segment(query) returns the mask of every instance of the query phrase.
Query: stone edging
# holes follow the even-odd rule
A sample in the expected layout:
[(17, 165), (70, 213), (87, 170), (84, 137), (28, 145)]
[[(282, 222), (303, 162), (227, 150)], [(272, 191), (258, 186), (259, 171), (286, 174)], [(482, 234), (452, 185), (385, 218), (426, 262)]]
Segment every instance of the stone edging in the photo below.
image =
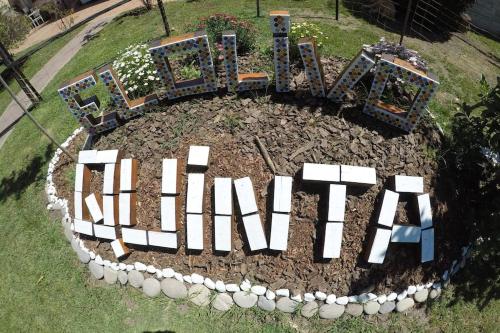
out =
[[(353, 316), (383, 314), (394, 312), (406, 312), (414, 307), (415, 303), (424, 303), (429, 299), (436, 299), (441, 293), (442, 289), (449, 285), (451, 277), (464, 267), (471, 253), (471, 244), (462, 248), (461, 259), (453, 261), (450, 269), (445, 271), (439, 281), (431, 281), (424, 284), (410, 285), (401, 292), (377, 295), (370, 293), (339, 297), (319, 291), (302, 294), (292, 292), (288, 289), (271, 290), (261, 285), (253, 285), (246, 279), (239, 284), (226, 284), (218, 279), (215, 283), (212, 279), (195, 273), (184, 275), (169, 268), (163, 269), (137, 262), (133, 265), (105, 260), (85, 247), (83, 241), (75, 234), (66, 199), (57, 197), (57, 191), (52, 180), (52, 174), (62, 152), (58, 148), (49, 164), (46, 187), (48, 201), (47, 210), (61, 210), (64, 233), (82, 263), (87, 264), (92, 276), (97, 279), (103, 279), (111, 285), (118, 282), (122, 285), (129, 284), (138, 289), (142, 288), (144, 294), (150, 297), (159, 296), (162, 292), (169, 298), (187, 298), (196, 305), (203, 306), (210, 305), (218, 311), (227, 311), (236, 303), (239, 307), (248, 308), (256, 306), (265, 311), (279, 310), (286, 313), (300, 312), (303, 317), (311, 317), (319, 312), (319, 317), (327, 319), (335, 319), (346, 313)], [(71, 141), (84, 130), (83, 127), (76, 130), (61, 146), (68, 147)]]

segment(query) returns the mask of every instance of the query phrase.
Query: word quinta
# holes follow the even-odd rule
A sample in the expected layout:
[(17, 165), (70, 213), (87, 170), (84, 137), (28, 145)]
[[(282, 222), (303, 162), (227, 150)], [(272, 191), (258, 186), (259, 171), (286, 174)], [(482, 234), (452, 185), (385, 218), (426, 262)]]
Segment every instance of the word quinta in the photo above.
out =
[[(58, 92), (72, 114), (91, 134), (101, 133), (115, 128), (128, 119), (144, 114), (152, 106), (165, 99), (171, 100), (190, 95), (216, 92), (219, 88), (207, 34), (204, 30), (193, 33), (151, 42), (149, 51), (156, 67), (156, 74), (163, 86), (162, 95), (152, 94), (133, 100), (129, 99), (123, 85), (110, 64), (97, 70), (84, 73), (62, 84)], [(340, 103), (366, 73), (376, 66), (373, 82), (363, 112), (375, 118), (409, 132), (416, 126), (422, 113), (435, 93), (439, 84), (434, 75), (415, 68), (412, 64), (387, 54), (375, 57), (362, 50), (356, 55), (335, 82), (328, 94), (324, 74), (314, 37), (305, 37), (298, 40), (298, 47), (312, 95), (321, 98), (327, 97), (334, 102)], [(275, 88), (277, 93), (286, 93), (290, 91), (290, 69), (289, 48), (290, 14), (286, 11), (270, 11), (270, 22), (273, 38)], [(264, 73), (240, 73), (238, 68), (237, 37), (233, 30), (222, 33), (222, 42), (227, 91), (236, 93), (249, 90), (266, 89), (269, 85), (268, 75)], [(418, 90), (408, 111), (381, 101), (384, 88), (391, 77), (402, 80), (416, 86)], [(198, 79), (176, 81), (168, 58), (180, 55), (194, 56), (198, 59), (201, 75)], [(97, 83), (98, 77), (104, 82), (116, 110), (98, 115), (100, 103), (95, 95), (83, 100), (80, 94)]]
[[(80, 151), (76, 168), (74, 202), (74, 229), (81, 234), (112, 240), (112, 246), (117, 258), (126, 255), (129, 251), (125, 244), (175, 249), (179, 247), (178, 234), (181, 230), (181, 222), (179, 217), (183, 161), (176, 159), (164, 159), (162, 165), (161, 206), (161, 231), (144, 230), (136, 228), (137, 180), (138, 161), (133, 159), (123, 159), (120, 150), (99, 151), (95, 150)], [(293, 178), (289, 176), (275, 176), (273, 180), (273, 194), (270, 235), (265, 234), (256, 200), (252, 180), (248, 177), (237, 179), (215, 177), (214, 182), (213, 202), (214, 250), (219, 253), (231, 252), (235, 215), (239, 215), (238, 223), (242, 223), (249, 251), (260, 251), (268, 249), (274, 251), (287, 251), (292, 198)], [(434, 232), (429, 194), (423, 194), (423, 177), (395, 176), (393, 191), (386, 189), (378, 215), (377, 225), (372, 231), (366, 254), (367, 263), (382, 264), (390, 242), (421, 244), (421, 262), (433, 261), (434, 257)], [(322, 245), (322, 258), (340, 258), (345, 209), (347, 186), (374, 186), (377, 181), (375, 168), (357, 166), (304, 163), (302, 171), (302, 181), (329, 187), (327, 222), (319, 221), (324, 224), (323, 235), (318, 235)], [(210, 147), (205, 146), (190, 146), (187, 162), (187, 187), (184, 225), (185, 229), (186, 249), (198, 253), (205, 249), (205, 231), (203, 219), (205, 196), (205, 173), (209, 164)], [(400, 193), (410, 193), (415, 196), (419, 212), (420, 226), (398, 225), (394, 224)], [(102, 193), (90, 193), (91, 168), (104, 165), (104, 179)], [(233, 188), (236, 195), (237, 206), (233, 201)]]

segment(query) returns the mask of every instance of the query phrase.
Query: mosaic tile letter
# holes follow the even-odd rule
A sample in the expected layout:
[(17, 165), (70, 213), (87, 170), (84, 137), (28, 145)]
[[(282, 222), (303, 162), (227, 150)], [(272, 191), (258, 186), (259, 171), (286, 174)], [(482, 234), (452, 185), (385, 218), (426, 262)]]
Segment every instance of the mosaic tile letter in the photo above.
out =
[(320, 59), (317, 50), (316, 40), (313, 38), (301, 38), (298, 42), (298, 46), (305, 70), (307, 79), (309, 82), (311, 92), (313, 96), (321, 97), (325, 97), (325, 83), (324, 76), (322, 67)]
[(288, 11), (270, 11), (270, 23), (273, 34), (273, 41), (274, 59), (275, 69), (276, 91), (279, 92), (288, 92), (290, 84), (289, 45), (288, 34), (290, 30), (290, 17)]

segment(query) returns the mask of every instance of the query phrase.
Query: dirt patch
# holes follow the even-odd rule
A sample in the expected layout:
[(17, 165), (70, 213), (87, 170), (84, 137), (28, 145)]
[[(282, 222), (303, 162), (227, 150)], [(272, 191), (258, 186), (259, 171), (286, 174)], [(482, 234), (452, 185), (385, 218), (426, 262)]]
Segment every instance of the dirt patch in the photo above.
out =
[[(360, 113), (366, 92), (361, 84), (355, 98), (360, 103), (346, 103), (341, 106), (311, 96), (300, 68), (294, 65), (292, 69), (294, 80), (290, 94), (251, 92), (237, 96), (222, 93), (214, 96), (199, 96), (162, 104), (156, 111), (131, 121), (96, 139), (95, 149), (122, 149), (126, 157), (139, 159), (138, 208), (138, 229), (160, 230), (161, 159), (173, 157), (186, 160), (189, 145), (202, 144), (211, 146), (211, 160), (206, 176), (204, 225), (207, 242), (203, 253), (195, 255), (187, 253), (184, 246), (184, 224), (180, 233), (180, 247), (176, 254), (155, 249), (134, 248), (130, 256), (122, 261), (128, 263), (138, 261), (164, 268), (171, 267), (182, 273), (196, 272), (214, 279), (237, 282), (245, 277), (276, 289), (284, 287), (304, 291), (321, 290), (341, 295), (372, 291), (382, 292), (436, 278), (459, 253), (459, 248), (467, 238), (467, 228), (459, 217), (454, 215), (454, 187), (444, 171), (439, 169), (434, 152), (440, 150), (440, 136), (425, 119), (412, 134), (407, 135)], [(233, 251), (224, 257), (213, 252), (213, 229), (211, 196), (214, 177), (251, 177), (262, 219), (268, 234), (270, 225), (271, 174), (254, 143), (255, 135), (265, 143), (280, 174), (294, 176), (294, 181), (288, 250), (279, 254), (267, 251), (253, 253), (248, 250), (240, 216), (234, 220)], [(403, 174), (425, 177), (425, 189), (431, 196), (436, 232), (436, 258), (432, 263), (420, 264), (420, 246), (413, 244), (391, 244), (384, 265), (367, 265), (363, 258), (384, 188), (389, 188), (391, 176)], [(374, 167), (377, 171), (377, 185), (368, 188), (348, 187), (341, 258), (325, 261), (319, 255), (328, 198), (326, 185), (314, 185), (302, 182), (300, 170), (304, 162), (356, 165)], [(72, 207), (72, 185), (62, 175), (71, 164), (63, 157), (53, 177), (59, 194), (69, 199)], [(415, 223), (415, 208), (412, 198), (402, 196), (397, 224)], [(86, 246), (107, 259), (116, 260), (108, 242), (90, 238), (85, 240)], [(328, 84), (336, 77), (346, 62), (340, 58), (323, 59)], [(241, 69), (249, 66), (243, 57)], [(98, 180), (94, 188), (98, 192), (100, 184)]]

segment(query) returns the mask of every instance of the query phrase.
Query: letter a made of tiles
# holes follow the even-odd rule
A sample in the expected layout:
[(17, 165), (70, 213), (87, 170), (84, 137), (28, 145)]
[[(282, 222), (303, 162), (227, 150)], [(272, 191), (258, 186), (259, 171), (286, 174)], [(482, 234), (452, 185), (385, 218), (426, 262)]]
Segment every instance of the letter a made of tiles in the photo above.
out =
[(335, 102), (342, 102), (347, 93), (352, 90), (352, 89), (363, 76), (375, 65), (375, 61), (367, 54), (362, 50), (361, 50), (344, 69), (342, 73), (340, 74), (333, 87), (329, 93), (328, 98)]
[(289, 42), (288, 38), (288, 34), (290, 30), (290, 17), (288, 11), (270, 11), (270, 23), (273, 36), (274, 61), (275, 69), (276, 92), (288, 92), (290, 88)]
[(301, 38), (298, 42), (298, 46), (305, 70), (307, 79), (309, 82), (311, 92), (313, 96), (321, 97), (325, 97), (325, 83), (323, 71), (319, 56), (317, 52), (316, 40), (313, 38)]
[(236, 39), (236, 35), (234, 31), (227, 31), (222, 33), (222, 39), (224, 62), (226, 73), (227, 89), (231, 92), (262, 89), (267, 88), (269, 81), (266, 73), (255, 73), (239, 74), (238, 67), (238, 61)]
[[(408, 132), (412, 131), (417, 124), (420, 117), (437, 89), (439, 83), (432, 74), (423, 72), (417, 69), (409, 63), (393, 56), (383, 54), (377, 65), (377, 69), (366, 104), (365, 104), (363, 112), (382, 121), (399, 128)], [(396, 106), (385, 103), (380, 100), (387, 82), (391, 75), (401, 79), (418, 87), (419, 89), (408, 111), (403, 110)]]
[(151, 94), (134, 100), (130, 100), (127, 95), (122, 83), (119, 79), (118, 76), (111, 65), (107, 65), (99, 70), (99, 76), (104, 83), (114, 103), (118, 109), (118, 113), (121, 118), (125, 120), (140, 115), (144, 114), (147, 107), (159, 103), (156, 94)]
[[(180, 36), (172, 37), (159, 41), (153, 42), (149, 50), (157, 69), (157, 74), (161, 79), (166, 90), (166, 96), (170, 99), (175, 99), (184, 96), (217, 91), (217, 82), (207, 35), (203, 30), (198, 32)], [(168, 57), (183, 54), (194, 54), (198, 57), (201, 73), (201, 77), (196, 79), (188, 80), (184, 80), (176, 82), (169, 62)]]

